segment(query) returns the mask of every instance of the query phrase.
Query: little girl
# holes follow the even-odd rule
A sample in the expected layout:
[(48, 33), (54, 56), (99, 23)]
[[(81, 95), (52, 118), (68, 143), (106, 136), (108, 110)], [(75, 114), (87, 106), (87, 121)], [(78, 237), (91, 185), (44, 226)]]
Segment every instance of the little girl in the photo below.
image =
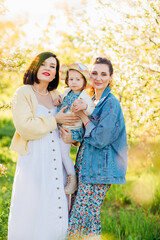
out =
[[(79, 110), (83, 110), (86, 115), (90, 115), (93, 111), (95, 107), (93, 102), (89, 96), (84, 89), (86, 87), (87, 81), (88, 80), (90, 79), (90, 75), (89, 71), (87, 67), (81, 63), (72, 63), (74, 64), (67, 65), (63, 64), (60, 69), (61, 75), (61, 80), (65, 80), (65, 84), (69, 87), (57, 100), (56, 104), (61, 103), (61, 105), (57, 107), (58, 112), (59, 111), (64, 107), (68, 106), (68, 108), (64, 111), (67, 113), (71, 113), (72, 111), (72, 104), (74, 104), (74, 100), (79, 101), (84, 100), (81, 106), (83, 107)], [(71, 144), (67, 144), (61, 139), (60, 139), (62, 158), (63, 164), (66, 170), (67, 174), (67, 183), (65, 187), (65, 192), (66, 194), (70, 194), (74, 193), (77, 189), (77, 183), (75, 171), (73, 162), (69, 155), (71, 146)], [(82, 122), (80, 119), (74, 126), (71, 126), (63, 125), (64, 129), (65, 128), (71, 129), (72, 139), (78, 142), (82, 141), (84, 131), (83, 127)]]

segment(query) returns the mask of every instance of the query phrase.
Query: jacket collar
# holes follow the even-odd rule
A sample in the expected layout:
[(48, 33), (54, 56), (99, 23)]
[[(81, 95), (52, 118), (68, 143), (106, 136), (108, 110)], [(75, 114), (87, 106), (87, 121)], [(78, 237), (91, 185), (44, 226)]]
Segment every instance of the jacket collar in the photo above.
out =
[[(98, 114), (97, 113), (99, 112), (99, 108), (102, 103), (106, 100), (111, 90), (109, 86), (107, 86), (103, 93), (102, 94), (102, 95), (99, 101), (90, 117), (90, 118), (95, 119), (99, 118), (98, 117)], [(93, 97), (94, 100), (95, 96), (95, 94)]]
[[(99, 101), (97, 105), (98, 106), (107, 98), (111, 90), (111, 89), (108, 85), (105, 90), (103, 92)], [(95, 94), (93, 98), (94, 100), (95, 96)]]
[(104, 98), (105, 97), (107, 97), (111, 90), (111, 89), (108, 85), (102, 94), (102, 95), (100, 99), (100, 100)]

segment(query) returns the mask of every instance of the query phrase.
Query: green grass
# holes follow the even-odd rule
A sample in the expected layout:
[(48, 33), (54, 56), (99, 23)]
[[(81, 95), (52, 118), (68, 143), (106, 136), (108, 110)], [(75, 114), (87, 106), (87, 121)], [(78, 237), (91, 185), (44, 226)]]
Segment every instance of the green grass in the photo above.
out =
[[(126, 240), (132, 240), (130, 239), (137, 240), (156, 240), (160, 239), (160, 224), (159, 217), (152, 214), (150, 210), (146, 210), (143, 206), (138, 206), (129, 200), (129, 201), (124, 199), (124, 203), (120, 202), (114, 202), (108, 201), (106, 196), (105, 202), (102, 207), (101, 217), (102, 225), (102, 233), (105, 234), (111, 233), (110, 234), (115, 237), (115, 239), (121, 240), (125, 239)], [(114, 192), (114, 186), (109, 190)], [(108, 195), (109, 197), (109, 192)]]
[[(159, 142), (151, 142), (144, 147), (140, 145), (133, 145), (129, 151), (129, 159), (127, 177), (127, 183), (124, 185), (112, 185), (108, 193), (107, 194), (101, 209), (102, 235), (102, 240), (160, 240), (160, 194), (159, 159), (158, 150)], [(4, 111), (0, 111), (0, 162), (7, 170), (1, 173), (0, 182), (0, 240), (7, 240), (7, 228), (12, 186), (15, 171), (17, 154), (8, 149), (14, 132), (14, 127), (12, 121), (10, 109)], [(76, 148), (72, 147), (70, 156), (75, 160)], [(147, 155), (150, 151), (155, 153), (150, 156), (147, 161)]]
[(8, 216), (9, 212), (10, 202), (12, 189), (12, 185), (15, 171), (16, 159), (17, 155), (9, 150), (9, 146), (14, 132), (14, 127), (11, 118), (11, 114), (10, 110), (8, 110), (4, 112), (0, 110), (0, 165), (1, 163), (5, 169), (6, 167), (6, 171), (2, 172), (1, 171), (0, 184), (0, 240), (4, 240), (7, 239)]

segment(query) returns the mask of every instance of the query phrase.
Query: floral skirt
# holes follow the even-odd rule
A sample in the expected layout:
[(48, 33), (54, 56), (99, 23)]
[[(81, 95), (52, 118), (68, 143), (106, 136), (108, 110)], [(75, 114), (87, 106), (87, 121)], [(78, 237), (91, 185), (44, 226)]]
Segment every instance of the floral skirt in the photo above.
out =
[(111, 185), (109, 184), (86, 184), (81, 182), (81, 171), (82, 167), (83, 155), (85, 144), (83, 142), (78, 153), (78, 157), (77, 158), (75, 167), (77, 176), (78, 178), (78, 191), (74, 194), (72, 195), (71, 204), (71, 208), (69, 220), (68, 235), (67, 239), (96, 239), (94, 240), (100, 239), (101, 233), (101, 229), (100, 212), (102, 204), (106, 194), (108, 191)]

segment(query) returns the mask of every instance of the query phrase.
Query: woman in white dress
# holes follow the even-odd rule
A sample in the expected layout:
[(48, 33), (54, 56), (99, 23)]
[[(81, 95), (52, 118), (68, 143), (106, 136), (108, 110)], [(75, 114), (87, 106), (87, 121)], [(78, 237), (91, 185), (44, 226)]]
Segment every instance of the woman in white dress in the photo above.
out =
[(61, 240), (65, 239), (68, 223), (68, 202), (64, 191), (65, 177), (64, 178), (59, 139), (59, 135), (57, 127), (57, 123), (71, 125), (78, 120), (76, 116), (64, 114), (65, 107), (58, 113), (53, 101), (59, 94), (56, 89), (59, 82), (59, 61), (53, 53), (47, 52), (43, 52), (35, 58), (26, 72), (25, 72), (23, 81), (24, 85), (16, 90), (12, 102), (13, 121), (16, 129), (10, 148), (18, 153), (18, 157), (13, 187), (11, 203), (8, 226), (8, 240)]

